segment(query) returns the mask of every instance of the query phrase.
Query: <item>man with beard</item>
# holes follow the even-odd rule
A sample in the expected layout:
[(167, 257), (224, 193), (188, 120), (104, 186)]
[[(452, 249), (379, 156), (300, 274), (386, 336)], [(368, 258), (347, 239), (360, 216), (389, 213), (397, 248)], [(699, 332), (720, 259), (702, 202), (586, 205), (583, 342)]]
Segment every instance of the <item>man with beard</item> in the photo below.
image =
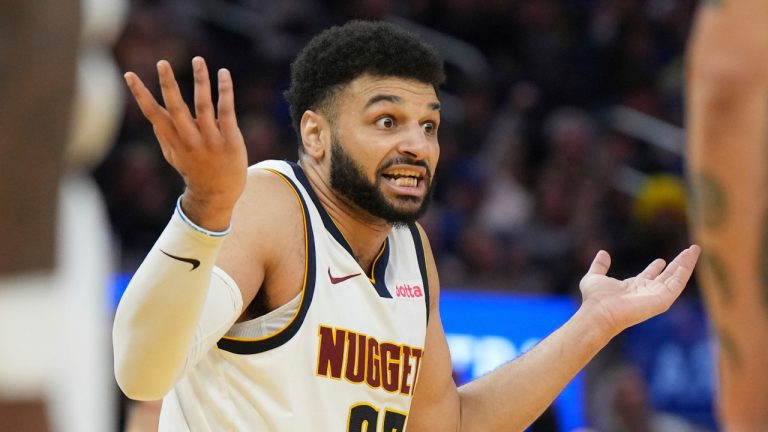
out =
[(214, 112), (207, 69), (202, 58), (192, 59), (195, 81), (194, 117), (183, 101), (168, 62), (157, 63), (165, 109), (153, 97), (135, 74), (126, 74), (127, 83), (146, 117), (152, 122), (165, 157), (184, 177), (187, 187), (170, 222), (132, 280), (118, 309), (113, 332), (117, 380), (129, 398), (150, 400), (164, 397), (159, 430), (239, 430), (400, 431), (441, 430), (521, 430), (541, 414), (568, 382), (618, 332), (667, 309), (689, 279), (699, 252), (693, 245), (668, 265), (657, 259), (636, 277), (621, 281), (605, 276), (611, 261), (606, 252), (599, 252), (581, 284), (583, 305), (571, 320), (523, 357), (457, 390), (451, 375), (451, 361), (438, 310), (439, 284), (430, 246), (416, 221), (426, 208), (439, 153), (440, 104), (436, 93), (444, 78), (442, 61), (433, 49), (408, 33), (384, 23), (353, 22), (325, 31), (313, 39), (292, 64), (292, 84), (286, 94), (300, 141), (299, 162), (265, 161), (247, 169), (243, 139), (235, 120), (232, 80), (227, 70), (218, 71), (218, 113)]

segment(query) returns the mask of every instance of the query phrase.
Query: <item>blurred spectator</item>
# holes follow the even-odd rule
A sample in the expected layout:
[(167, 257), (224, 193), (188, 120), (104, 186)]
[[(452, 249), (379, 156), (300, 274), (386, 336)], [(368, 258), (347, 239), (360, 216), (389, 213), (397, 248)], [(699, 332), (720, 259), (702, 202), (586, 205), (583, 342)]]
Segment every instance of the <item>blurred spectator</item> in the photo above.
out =
[(600, 432), (703, 432), (679, 416), (655, 410), (649, 398), (647, 383), (640, 370), (631, 364), (625, 364), (617, 367), (606, 375), (605, 381), (600, 382), (599, 394), (597, 400), (600, 405), (595, 411), (594, 425)]

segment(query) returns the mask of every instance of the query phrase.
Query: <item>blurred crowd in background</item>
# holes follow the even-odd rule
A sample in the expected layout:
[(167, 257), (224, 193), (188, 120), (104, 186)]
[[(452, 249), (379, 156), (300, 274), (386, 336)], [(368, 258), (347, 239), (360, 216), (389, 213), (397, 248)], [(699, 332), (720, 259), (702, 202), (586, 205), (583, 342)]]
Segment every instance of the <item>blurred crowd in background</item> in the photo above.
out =
[[(113, 49), (121, 71), (136, 71), (155, 95), (159, 95), (155, 65), (160, 58), (170, 60), (188, 102), (192, 100), (191, 57), (204, 56), (212, 70), (225, 66), (233, 72), (238, 117), (252, 163), (271, 158), (297, 160), (298, 139), (291, 127), (288, 108), (282, 94), (290, 80), (290, 62), (311, 37), (327, 27), (353, 19), (380, 19), (395, 22), (435, 45), (445, 58), (449, 81), (439, 94), (443, 108), (439, 137), (441, 150), (432, 207), (421, 221), (430, 238), (444, 287), (525, 293), (578, 295), (578, 283), (598, 249), (608, 250), (614, 260), (610, 275), (623, 278), (637, 273), (656, 256), (669, 259), (689, 244), (686, 222), (686, 193), (683, 178), (682, 96), (684, 48), (695, 7), (694, 0), (270, 0), (134, 0), (123, 32)], [(179, 175), (164, 161), (150, 126), (131, 99), (126, 98), (124, 123), (109, 154), (93, 173), (103, 191), (119, 250), (119, 271), (129, 273), (136, 269), (164, 227), (184, 186)], [(638, 391), (628, 393), (640, 411), (648, 409), (642, 382)], [(694, 281), (683, 296), (698, 297)], [(635, 385), (635, 375), (625, 372), (626, 381)]]
[[(204, 55), (211, 68), (228, 67), (233, 73), (240, 124), (252, 163), (269, 158), (297, 160), (298, 140), (290, 125), (287, 105), (282, 95), (289, 82), (291, 60), (311, 36), (329, 26), (357, 18), (392, 20), (434, 44), (445, 57), (449, 81), (439, 95), (444, 106), (440, 131), (441, 155), (431, 211), (421, 221), (430, 236), (444, 286), (540, 293), (576, 294), (579, 280), (597, 250), (604, 248), (613, 255), (613, 275), (628, 276), (656, 257), (670, 258), (687, 244), (685, 193), (682, 178), (682, 110), (683, 50), (695, 4), (690, 0), (364, 0), (348, 1), (288, 0), (273, 2), (252, 0), (132, 1), (129, 19), (114, 50), (120, 69), (135, 71), (158, 96), (155, 63), (168, 58), (191, 102), (191, 57)], [(151, 128), (132, 100), (127, 100), (125, 120), (110, 154), (94, 172), (106, 198), (121, 252), (120, 270), (131, 272), (136, 268), (165, 225), (184, 184), (162, 157)], [(655, 139), (653, 127), (672, 132)]]

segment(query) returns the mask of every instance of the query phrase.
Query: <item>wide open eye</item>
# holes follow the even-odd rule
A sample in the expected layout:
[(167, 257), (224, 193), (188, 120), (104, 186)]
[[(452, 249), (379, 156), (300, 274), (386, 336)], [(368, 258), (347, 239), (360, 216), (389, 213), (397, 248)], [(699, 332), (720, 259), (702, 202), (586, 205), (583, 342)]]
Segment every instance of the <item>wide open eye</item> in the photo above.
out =
[(422, 124), (422, 128), (427, 135), (435, 135), (437, 130), (437, 125), (433, 122), (429, 121)]
[(395, 122), (393, 118), (388, 116), (387, 116), (379, 118), (376, 122), (376, 126), (387, 129), (391, 129), (395, 126)]

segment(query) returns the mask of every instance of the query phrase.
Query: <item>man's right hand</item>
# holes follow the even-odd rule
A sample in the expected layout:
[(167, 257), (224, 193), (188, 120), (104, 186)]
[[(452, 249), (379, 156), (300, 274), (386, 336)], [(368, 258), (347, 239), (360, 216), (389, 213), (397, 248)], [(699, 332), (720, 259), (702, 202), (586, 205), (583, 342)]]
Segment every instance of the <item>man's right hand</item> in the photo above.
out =
[(223, 69), (218, 70), (218, 119), (213, 106), (208, 69), (202, 57), (196, 57), (192, 60), (195, 85), (194, 103), (196, 116), (194, 118), (183, 99), (169, 62), (162, 60), (158, 62), (157, 67), (165, 108), (160, 105), (135, 73), (129, 72), (124, 75), (127, 84), (145, 117), (151, 122), (165, 158), (183, 177), (186, 187), (182, 200), (182, 206), (186, 215), (199, 226), (212, 231), (223, 231), (228, 227), (234, 206), (244, 189), (247, 171), (247, 155), (242, 134), (238, 128), (234, 106), (233, 84), (229, 70)]

